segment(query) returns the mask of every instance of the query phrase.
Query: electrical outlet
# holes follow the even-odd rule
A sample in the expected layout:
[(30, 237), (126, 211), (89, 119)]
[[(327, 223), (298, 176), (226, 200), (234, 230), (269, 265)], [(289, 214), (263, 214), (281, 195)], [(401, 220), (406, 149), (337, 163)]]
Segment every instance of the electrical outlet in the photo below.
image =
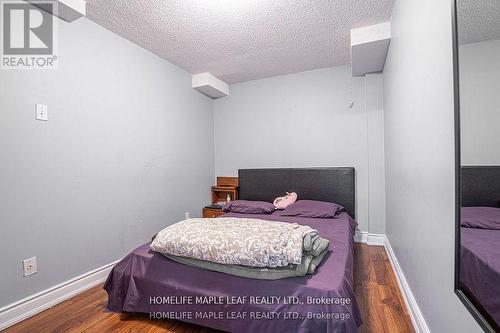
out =
[(190, 217), (190, 213), (189, 212), (185, 212), (185, 219), (189, 219)]
[(35, 104), (36, 116), (36, 120), (47, 121), (48, 121), (48, 106), (43, 104)]
[(37, 273), (37, 258), (35, 257), (31, 257), (33, 258), (30, 258), (23, 260), (24, 276), (28, 276)]

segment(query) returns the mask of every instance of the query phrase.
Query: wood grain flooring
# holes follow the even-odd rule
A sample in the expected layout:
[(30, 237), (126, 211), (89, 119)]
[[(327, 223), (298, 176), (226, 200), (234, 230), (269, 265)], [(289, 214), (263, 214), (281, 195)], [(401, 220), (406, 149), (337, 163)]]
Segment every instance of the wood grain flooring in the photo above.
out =
[[(56, 333), (105, 332), (188, 333), (217, 332), (210, 329), (173, 320), (151, 320), (148, 315), (138, 314), (118, 314), (105, 311), (107, 296), (104, 290), (98, 286), (53, 307), (35, 316), (2, 331), (4, 333)], [(355, 295), (361, 311), (364, 323), (358, 332), (391, 332), (413, 333), (414, 331), (395, 277), (386, 253), (383, 247), (369, 246), (362, 244), (355, 244), (355, 253), (354, 277), (355, 287)]]
[(415, 332), (414, 330), (395, 276), (388, 258), (386, 251), (383, 247), (375, 246), (368, 246), (364, 244), (355, 244), (355, 251), (354, 276), (354, 286), (355, 296), (361, 311), (364, 325), (357, 331), (365, 333), (368, 332), (406, 332), (411, 333)]

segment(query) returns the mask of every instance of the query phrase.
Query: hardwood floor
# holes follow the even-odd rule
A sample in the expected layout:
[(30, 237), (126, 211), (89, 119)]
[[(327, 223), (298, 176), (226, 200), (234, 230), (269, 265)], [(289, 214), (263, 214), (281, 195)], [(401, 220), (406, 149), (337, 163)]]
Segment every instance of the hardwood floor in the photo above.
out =
[[(173, 320), (150, 320), (148, 315), (134, 314), (127, 315), (112, 313), (105, 310), (107, 296), (104, 290), (98, 286), (3, 331), (3, 333), (23, 333), (34, 332), (38, 333), (53, 332), (75, 333), (86, 332), (143, 332), (186, 333), (217, 332), (210, 329)], [(383, 247), (368, 246), (364, 244), (355, 244), (355, 262), (354, 269), (355, 293), (363, 318), (364, 323), (358, 332), (395, 332), (410, 333), (414, 331), (395, 277), (386, 253)]]
[(356, 298), (362, 314), (364, 325), (357, 331), (361, 333), (371, 332), (403, 332), (413, 333), (414, 330), (395, 276), (384, 247), (374, 246), (368, 246), (364, 244), (355, 244), (355, 251), (354, 276), (354, 289)]

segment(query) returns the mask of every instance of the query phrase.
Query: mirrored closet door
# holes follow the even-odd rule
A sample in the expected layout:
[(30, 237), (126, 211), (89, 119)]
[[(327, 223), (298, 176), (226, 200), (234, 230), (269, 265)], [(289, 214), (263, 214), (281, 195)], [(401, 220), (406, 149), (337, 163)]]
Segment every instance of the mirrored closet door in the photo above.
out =
[(456, 0), (454, 5), (455, 17), (455, 88), (457, 143), (457, 228), (456, 270), (455, 285), (457, 294), (485, 330), (493, 332), (500, 332), (500, 138), (500, 0)]

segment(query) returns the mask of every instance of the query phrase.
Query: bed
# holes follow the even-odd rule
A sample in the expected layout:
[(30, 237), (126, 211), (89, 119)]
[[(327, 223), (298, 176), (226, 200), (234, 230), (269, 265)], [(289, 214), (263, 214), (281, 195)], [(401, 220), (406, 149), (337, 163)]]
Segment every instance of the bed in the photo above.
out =
[[(462, 168), (462, 181), (461, 198), (462, 202), (461, 225), (460, 287), (477, 306), (483, 309), (491, 324), (498, 328), (500, 323), (500, 271), (500, 230), (483, 225), (477, 226), (473, 225), (467, 226), (469, 220), (481, 221), (481, 217), (484, 217), (484, 210), (493, 207), (500, 208), (500, 167), (494, 166), (471, 166)], [(485, 213), (487, 218), (489, 213)]]
[(346, 211), (333, 219), (290, 217), (281, 216), (278, 211), (270, 215), (229, 213), (225, 216), (255, 218), (286, 222), (295, 222), (315, 228), (326, 238), (330, 240), (330, 249), (315, 275), (274, 280), (255, 280), (197, 268), (178, 263), (150, 250), (148, 242), (130, 253), (114, 267), (103, 288), (108, 292), (108, 309), (117, 312), (137, 312), (148, 313), (153, 318), (175, 319), (225, 331), (236, 332), (356, 332), (361, 323), (361, 318), (353, 291), (353, 237), (355, 228), (354, 213), (355, 173), (353, 168), (310, 168), (306, 169), (239, 169), (240, 199), (269, 201), (287, 191), (297, 191), (303, 199), (336, 202), (344, 206)]

